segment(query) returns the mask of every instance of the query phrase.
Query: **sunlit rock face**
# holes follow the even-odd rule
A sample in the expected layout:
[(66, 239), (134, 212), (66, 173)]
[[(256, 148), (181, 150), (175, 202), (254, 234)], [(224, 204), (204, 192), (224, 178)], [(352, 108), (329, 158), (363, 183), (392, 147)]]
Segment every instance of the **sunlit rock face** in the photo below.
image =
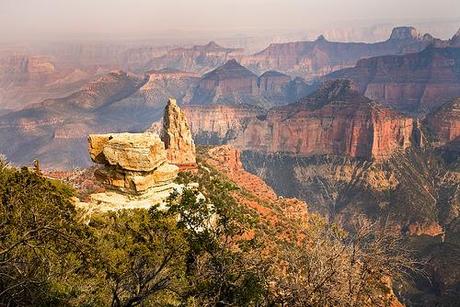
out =
[(329, 155), (337, 155), (370, 160), (387, 158), (397, 151), (401, 151), (411, 146), (411, 138), (414, 127), (412, 119), (382, 106), (364, 97), (351, 88), (351, 83), (344, 80), (327, 83), (318, 91), (298, 103), (271, 109), (266, 116), (251, 119), (234, 140), (233, 144), (241, 149), (271, 153), (284, 153), (298, 156)]
[(167, 152), (162, 141), (157, 134), (149, 133), (113, 133), (115, 134), (90, 135), (88, 139), (90, 156), (93, 161), (104, 166), (96, 171), (96, 177), (104, 183), (107, 188), (117, 190), (128, 193), (137, 194), (143, 193), (151, 189), (156, 189), (164, 187), (167, 189), (169, 184), (176, 178), (178, 171), (178, 167), (167, 163)]
[(161, 138), (165, 145), (168, 161), (173, 164), (184, 167), (196, 165), (196, 153), (194, 141), (185, 114), (178, 106), (175, 99), (169, 99), (168, 103), (165, 109), (163, 120), (163, 128), (161, 132)]

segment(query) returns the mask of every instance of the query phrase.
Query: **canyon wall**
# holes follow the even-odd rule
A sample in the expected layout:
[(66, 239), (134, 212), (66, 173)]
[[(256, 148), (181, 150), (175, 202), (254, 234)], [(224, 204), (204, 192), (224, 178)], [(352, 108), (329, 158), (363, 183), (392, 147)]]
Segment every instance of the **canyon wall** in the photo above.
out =
[(441, 48), (429, 47), (421, 52), (399, 56), (384, 56), (361, 60), (355, 67), (335, 72), (325, 78), (330, 79), (339, 79), (343, 78), (352, 80), (357, 86), (361, 93), (370, 98), (381, 102), (396, 109), (414, 113), (423, 113), (434, 109), (453, 98), (460, 96), (460, 48), (445, 47)]

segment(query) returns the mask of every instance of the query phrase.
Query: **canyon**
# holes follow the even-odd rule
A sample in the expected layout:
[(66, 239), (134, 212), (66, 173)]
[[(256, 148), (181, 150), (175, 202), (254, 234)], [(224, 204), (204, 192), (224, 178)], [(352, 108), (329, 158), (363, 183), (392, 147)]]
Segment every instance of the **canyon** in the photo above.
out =
[(240, 105), (236, 106), (228, 105), (205, 107), (191, 105), (185, 108), (195, 139), (206, 144), (214, 144), (229, 143), (241, 149), (269, 153), (280, 153), (296, 156), (335, 155), (372, 160), (381, 160), (389, 157), (396, 152), (405, 150), (419, 140), (413, 141), (413, 135), (417, 125), (415, 120), (381, 105), (363, 96), (353, 89), (350, 81), (338, 80), (325, 83), (315, 92), (295, 103), (272, 108), (267, 111), (256, 106)]
[[(153, 122), (160, 120), (169, 97), (176, 97), (179, 104), (187, 106), (185, 111), (203, 109), (212, 117), (228, 117), (238, 113), (245, 117), (249, 116), (242, 110), (251, 109), (250, 115), (259, 112), (257, 106), (269, 107), (295, 101), (313, 88), (299, 78), (292, 79), (288, 76), (273, 72), (267, 73), (259, 78), (234, 61), (230, 61), (209, 74), (223, 76), (209, 88), (209, 92), (203, 93), (203, 84), (209, 84), (210, 75), (200, 76), (192, 73), (169, 69), (148, 72), (140, 75), (118, 70), (103, 74), (84, 84), (77, 90), (64, 97), (46, 99), (39, 103), (34, 103), (18, 111), (8, 111), (0, 115), (0, 144), (3, 153), (16, 163), (30, 163), (35, 159), (41, 160), (44, 167), (70, 168), (90, 165), (89, 159), (83, 155), (86, 135), (91, 132), (98, 133), (127, 131), (132, 132), (142, 132), (149, 128)], [(213, 125), (222, 127), (219, 133), (226, 135), (233, 124), (223, 124), (217, 119), (213, 123), (190, 123), (190, 125)], [(228, 114), (220, 113), (224, 108), (231, 109), (231, 107), (223, 106), (223, 102), (234, 104), (244, 104), (239, 109)], [(209, 93), (213, 98), (215, 107), (209, 108), (203, 106), (208, 103)], [(249, 80), (251, 94), (241, 91), (241, 84), (247, 85)]]

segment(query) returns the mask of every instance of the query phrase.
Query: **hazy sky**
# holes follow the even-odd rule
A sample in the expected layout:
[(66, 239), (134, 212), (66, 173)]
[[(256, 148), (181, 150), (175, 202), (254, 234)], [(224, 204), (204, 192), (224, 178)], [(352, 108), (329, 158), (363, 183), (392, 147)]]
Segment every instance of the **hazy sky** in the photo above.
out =
[(160, 0), (0, 0), (0, 39), (18, 39), (45, 36), (49, 37), (82, 34), (145, 34), (173, 30), (198, 31), (268, 31), (272, 29), (300, 30), (325, 26), (331, 23), (362, 22), (377, 22), (397, 20), (411, 22), (415, 20), (450, 19), (460, 18), (460, 0)]

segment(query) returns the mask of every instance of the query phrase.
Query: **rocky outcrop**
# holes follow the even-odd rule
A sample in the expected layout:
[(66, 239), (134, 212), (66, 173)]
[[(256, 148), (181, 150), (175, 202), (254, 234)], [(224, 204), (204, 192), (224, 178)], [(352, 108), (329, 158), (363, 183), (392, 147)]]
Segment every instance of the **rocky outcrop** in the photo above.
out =
[(161, 139), (164, 143), (167, 151), (167, 157), (169, 162), (180, 167), (192, 167), (196, 166), (196, 153), (194, 141), (184, 112), (178, 107), (175, 99), (169, 99), (168, 103), (165, 109), (163, 120), (163, 129), (161, 133)]
[(460, 139), (460, 97), (450, 102), (445, 104), (436, 110), (429, 114), (427, 116), (424, 121), (424, 125), (434, 134), (437, 147), (438, 146), (443, 146), (452, 142), (456, 141)]
[(342, 70), (328, 75), (327, 79), (344, 78), (349, 79), (356, 83), (360, 92), (369, 98), (379, 101), (394, 108), (414, 113), (426, 112), (436, 108), (448, 100), (460, 95), (460, 73), (458, 69), (460, 62), (460, 48), (440, 48), (430, 47), (420, 52), (399, 56), (384, 56), (361, 60), (354, 68)]
[(298, 103), (271, 109), (266, 116), (252, 119), (233, 141), (234, 145), (244, 150), (259, 151), (270, 153), (283, 153), (297, 156), (334, 155), (368, 159), (384, 159), (411, 146), (411, 138), (414, 127), (413, 120), (389, 109), (383, 107), (352, 90), (350, 82), (339, 80), (325, 85), (318, 91)]
[(144, 193), (152, 189), (169, 189), (168, 184), (174, 180), (178, 172), (178, 167), (167, 163), (167, 153), (163, 143), (157, 134), (149, 133), (140, 133), (136, 134), (126, 133), (116, 134), (90, 135), (88, 139), (90, 157), (94, 162), (105, 165), (104, 167), (96, 170), (95, 174), (98, 179), (105, 184), (108, 189), (113, 189), (132, 194), (139, 194)]
[(294, 42), (277, 44), (272, 44), (264, 50), (251, 56), (241, 58), (241, 63), (254, 71), (261, 72), (274, 69), (292, 75), (299, 76), (309, 79), (322, 76), (333, 71), (344, 68), (354, 66), (361, 59), (375, 56), (407, 53), (421, 51), (434, 40), (430, 35), (420, 36), (413, 27), (402, 27), (394, 29), (390, 37), (387, 41), (375, 43), (359, 43), (329, 42), (324, 36), (320, 36), (317, 40), (313, 41)]

